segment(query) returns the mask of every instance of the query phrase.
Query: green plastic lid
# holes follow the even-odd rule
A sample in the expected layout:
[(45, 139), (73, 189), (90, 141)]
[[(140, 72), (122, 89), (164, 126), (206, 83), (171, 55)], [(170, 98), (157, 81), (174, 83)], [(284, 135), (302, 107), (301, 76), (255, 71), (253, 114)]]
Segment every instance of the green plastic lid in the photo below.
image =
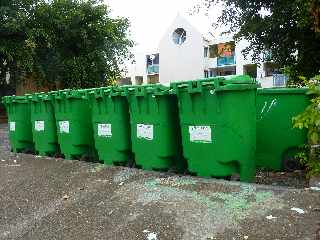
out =
[(92, 89), (89, 92), (90, 96), (92, 96), (96, 98), (115, 96), (125, 96), (126, 88), (124, 87), (113, 86), (109, 86), (107, 87), (103, 87)]
[(53, 95), (50, 93), (46, 93), (42, 92), (40, 93), (36, 93), (29, 96), (28, 95), (28, 99), (35, 102), (42, 101), (49, 101), (53, 99)]
[(215, 91), (240, 90), (252, 89), (257, 88), (257, 85), (254, 79), (247, 75), (237, 75), (235, 76), (221, 77), (217, 77), (202, 79), (191, 81), (177, 82), (171, 83), (171, 92), (176, 93), (181, 90), (186, 91), (190, 93), (198, 92), (202, 92), (203, 88), (211, 86), (210, 87), (215, 89)]
[(11, 96), (7, 96), (3, 97), (3, 102), (4, 104), (19, 103), (28, 103), (28, 98), (30, 95), (31, 94), (27, 94), (22, 96), (17, 96), (13, 95)]
[(145, 85), (137, 85), (126, 88), (126, 90), (128, 93), (129, 94), (133, 94), (136, 96), (144, 96), (147, 94), (160, 95), (164, 95), (169, 93), (170, 88), (161, 84), (147, 84)]
[(258, 88), (257, 91), (258, 94), (306, 94), (308, 90), (308, 88), (304, 88), (306, 87), (302, 88)]

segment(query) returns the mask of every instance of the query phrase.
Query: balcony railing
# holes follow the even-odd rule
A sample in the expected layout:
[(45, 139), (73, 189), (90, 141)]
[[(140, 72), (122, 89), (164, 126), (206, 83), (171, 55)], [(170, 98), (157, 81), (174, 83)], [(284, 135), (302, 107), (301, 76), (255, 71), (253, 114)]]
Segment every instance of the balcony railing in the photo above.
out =
[(154, 65), (149, 65), (147, 68), (147, 73), (150, 74), (158, 74), (159, 72), (159, 64), (152, 64)]
[(233, 56), (229, 56), (227, 57), (218, 57), (217, 60), (217, 64), (218, 68), (220, 66), (230, 65), (234, 65), (235, 63), (235, 57)]
[(286, 75), (282, 74), (273, 74), (273, 86), (278, 87), (285, 87), (287, 83), (288, 79), (288, 77)]

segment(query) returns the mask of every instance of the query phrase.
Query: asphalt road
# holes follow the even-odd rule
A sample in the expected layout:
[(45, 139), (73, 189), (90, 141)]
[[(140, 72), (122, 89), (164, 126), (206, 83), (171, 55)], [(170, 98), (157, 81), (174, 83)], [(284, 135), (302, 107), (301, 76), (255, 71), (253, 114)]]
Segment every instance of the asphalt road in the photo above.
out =
[(317, 231), (320, 231), (320, 192), (307, 189), (299, 189), (232, 182), (183, 176), (170, 176), (164, 173), (143, 171), (135, 169), (105, 166), (105, 165), (20, 154), (8, 153), (5, 128), (0, 128), (0, 239), (42, 239), (75, 239), (79, 240), (94, 239), (122, 240), (141, 239), (151, 240), (196, 239), (299, 239), (312, 240), (317, 239)]

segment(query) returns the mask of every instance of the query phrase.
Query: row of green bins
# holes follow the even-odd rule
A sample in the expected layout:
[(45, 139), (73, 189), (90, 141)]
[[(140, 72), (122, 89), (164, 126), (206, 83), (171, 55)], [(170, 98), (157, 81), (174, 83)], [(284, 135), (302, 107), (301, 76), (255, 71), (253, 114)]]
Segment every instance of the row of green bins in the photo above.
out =
[(257, 149), (256, 158), (258, 167), (270, 170), (274, 170), (278, 171), (283, 170), (289, 170), (289, 171), (297, 169), (298, 163), (295, 156), (298, 151), (300, 146), (306, 143), (307, 135), (306, 137), (307, 132), (299, 129), (293, 129), (292, 120), (293, 117), (304, 111), (310, 102), (307, 94), (306, 96), (307, 88), (271, 88), (269, 89), (258, 89), (257, 94)]
[(180, 120), (182, 135), (183, 155), (187, 159), (189, 171), (199, 176), (227, 177), (239, 172), (241, 181), (253, 181), (255, 174), (256, 127), (256, 83), (248, 76), (239, 76), (227, 79), (222, 77), (211, 78), (206, 80), (193, 81), (171, 84), (172, 90), (178, 97)]
[(132, 158), (130, 131), (129, 111), (125, 88), (111, 87), (107, 87), (103, 88), (99, 88), (91, 90), (89, 93), (92, 111), (92, 123), (94, 135), (95, 145), (100, 161), (102, 161), (106, 164), (111, 165), (111, 164), (118, 165), (127, 165)]
[(33, 152), (34, 148), (32, 133), (32, 129), (30, 117), (30, 105), (28, 99), (28, 95), (24, 96), (9, 96), (3, 97), (3, 104), (5, 105), (8, 117), (9, 129), (9, 139), (11, 146), (11, 150), (14, 152)]
[(130, 114), (132, 147), (133, 152), (135, 156), (136, 166), (149, 170), (164, 170), (183, 171), (186, 167), (186, 163), (182, 156), (180, 127), (178, 118), (177, 99), (175, 95), (171, 95), (169, 91), (171, 88), (156, 84), (154, 85), (146, 85), (127, 88)]
[(53, 103), (52, 105), (53, 98), (52, 94), (42, 93), (38, 93), (28, 96), (30, 104), (31, 114), (32, 131), (35, 148), (36, 153), (43, 156), (52, 156), (56, 155), (59, 151), (59, 147), (57, 137), (56, 128), (56, 124)]
[(96, 160), (97, 158), (96, 152), (94, 148), (94, 142), (91, 118), (91, 110), (88, 98), (88, 93), (91, 89), (86, 89), (82, 90), (63, 90), (50, 93), (54, 96), (54, 105), (58, 140), (61, 152), (65, 157), (67, 159)]

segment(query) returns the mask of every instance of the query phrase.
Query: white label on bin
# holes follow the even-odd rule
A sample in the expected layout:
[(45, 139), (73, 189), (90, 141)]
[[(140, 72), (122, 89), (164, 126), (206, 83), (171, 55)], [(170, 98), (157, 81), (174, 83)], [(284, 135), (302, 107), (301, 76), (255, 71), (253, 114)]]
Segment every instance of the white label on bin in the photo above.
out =
[(137, 138), (142, 138), (148, 140), (153, 140), (153, 125), (139, 124), (137, 124)]
[(44, 131), (45, 125), (44, 121), (35, 121), (35, 125), (33, 126), (35, 126), (35, 130), (38, 131)]
[(16, 125), (16, 123), (14, 122), (10, 122), (9, 125), (9, 130), (11, 131), (15, 131)]
[(59, 125), (60, 133), (69, 133), (69, 121), (59, 121)]
[(107, 137), (112, 137), (112, 131), (111, 124), (98, 124), (98, 136)]
[(190, 141), (193, 142), (210, 143), (212, 142), (211, 127), (209, 126), (189, 126)]

